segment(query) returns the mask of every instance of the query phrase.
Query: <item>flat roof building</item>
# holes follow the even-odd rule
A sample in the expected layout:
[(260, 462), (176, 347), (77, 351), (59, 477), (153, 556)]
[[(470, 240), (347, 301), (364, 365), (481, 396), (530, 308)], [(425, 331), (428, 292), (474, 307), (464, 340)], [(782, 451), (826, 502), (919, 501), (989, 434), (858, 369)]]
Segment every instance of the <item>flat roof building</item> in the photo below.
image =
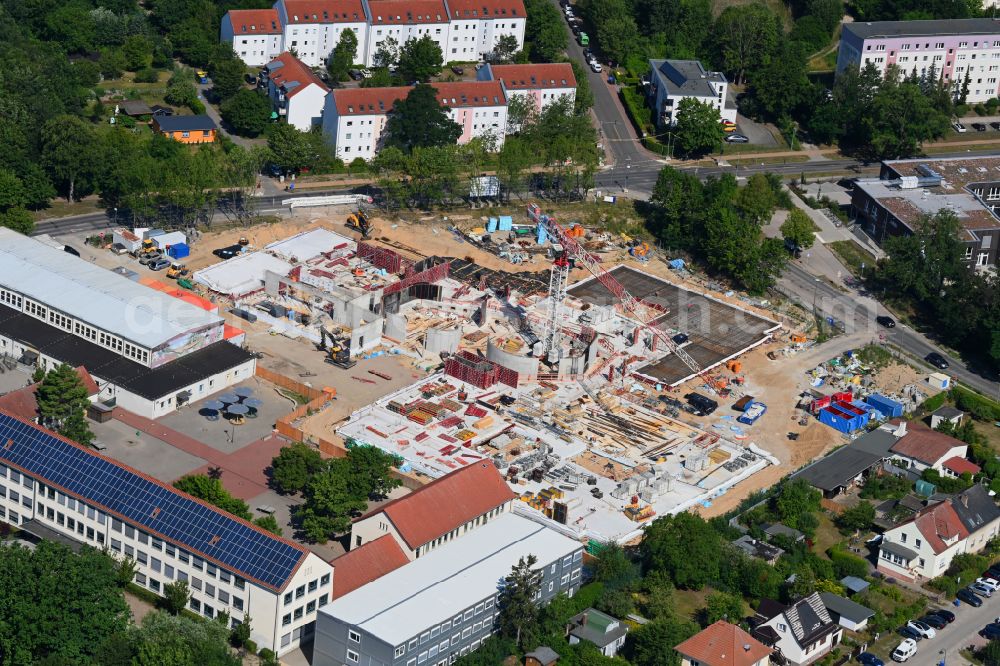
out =
[(273, 534), (176, 489), (25, 420), (0, 412), (0, 489), (0, 520), (45, 538), (53, 533), (99, 549), (107, 548), (115, 558), (130, 557), (136, 561), (135, 583), (159, 595), (166, 584), (186, 580), (191, 590), (190, 610), (210, 618), (224, 611), (229, 613), (235, 626), (247, 612), (252, 619), (252, 640), (281, 654), (312, 634), (317, 609), (329, 603), (332, 585), (332, 567), (304, 547)]
[(534, 521), (507, 512), (495, 520), (339, 598), (321, 609), (317, 621), (313, 666), (329, 666), (355, 663), (400, 666), (419, 663), (440, 664), (477, 649), (495, 630), (499, 583), (523, 557), (536, 556), (541, 586), (541, 604), (562, 592), (571, 596), (579, 589), (583, 551), (582, 544)]

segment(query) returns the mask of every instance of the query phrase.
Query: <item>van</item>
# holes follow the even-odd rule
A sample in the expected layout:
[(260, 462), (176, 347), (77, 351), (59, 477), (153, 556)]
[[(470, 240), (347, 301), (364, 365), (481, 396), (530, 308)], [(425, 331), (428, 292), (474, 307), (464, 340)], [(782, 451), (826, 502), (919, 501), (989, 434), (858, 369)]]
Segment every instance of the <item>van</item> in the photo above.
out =
[(892, 660), (898, 662), (905, 662), (917, 653), (917, 645), (915, 640), (911, 638), (907, 638), (901, 642), (891, 654)]
[(708, 415), (712, 413), (718, 408), (718, 404), (716, 401), (697, 393), (690, 393), (684, 396), (688, 403), (689, 404), (704, 415)]

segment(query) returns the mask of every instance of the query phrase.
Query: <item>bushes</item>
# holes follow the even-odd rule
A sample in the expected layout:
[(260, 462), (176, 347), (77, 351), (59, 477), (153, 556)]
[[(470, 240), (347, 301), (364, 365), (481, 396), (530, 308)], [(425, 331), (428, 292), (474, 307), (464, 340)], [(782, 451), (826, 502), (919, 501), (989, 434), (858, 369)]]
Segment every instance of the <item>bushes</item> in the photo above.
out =
[(844, 551), (837, 547), (832, 547), (827, 553), (833, 564), (835, 574), (838, 578), (842, 578), (846, 576), (852, 576), (863, 578), (868, 574), (868, 563), (862, 558)]
[(1000, 405), (991, 400), (962, 387), (955, 386), (950, 393), (958, 408), (971, 414), (975, 419), (985, 421), (1000, 420)]
[(655, 133), (655, 125), (652, 118), (652, 111), (646, 104), (644, 97), (633, 87), (622, 86), (620, 89), (620, 96), (625, 107), (628, 111), (631, 119), (639, 132), (642, 136)]
[(925, 413), (929, 413), (935, 411), (943, 406), (948, 397), (948, 392), (942, 392), (925, 400), (921, 407)]
[(664, 156), (670, 156), (668, 147), (659, 142), (651, 136), (642, 137), (643, 146), (655, 153)]
[(145, 68), (138, 71), (135, 76), (135, 82), (140, 83), (156, 83), (159, 79), (159, 73), (155, 70), (151, 68)]

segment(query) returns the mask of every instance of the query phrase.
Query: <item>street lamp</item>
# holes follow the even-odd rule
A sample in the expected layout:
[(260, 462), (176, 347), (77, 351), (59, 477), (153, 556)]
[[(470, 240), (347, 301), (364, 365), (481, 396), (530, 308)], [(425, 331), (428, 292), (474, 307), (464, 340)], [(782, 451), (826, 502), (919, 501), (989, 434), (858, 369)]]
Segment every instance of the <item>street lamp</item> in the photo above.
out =
[(118, 210), (117, 207), (115, 207), (113, 208), (114, 214), (114, 226), (117, 227), (117, 214)]
[(628, 182), (629, 174), (631, 163), (631, 158), (626, 158), (626, 166), (625, 181), (624, 192), (627, 193), (628, 191)]

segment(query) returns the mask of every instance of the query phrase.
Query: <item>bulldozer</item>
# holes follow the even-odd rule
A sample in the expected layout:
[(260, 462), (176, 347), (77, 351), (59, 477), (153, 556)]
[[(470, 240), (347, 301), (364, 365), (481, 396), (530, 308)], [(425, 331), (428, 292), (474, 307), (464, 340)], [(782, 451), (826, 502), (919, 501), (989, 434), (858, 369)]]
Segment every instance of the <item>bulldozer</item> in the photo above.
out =
[(167, 271), (166, 272), (166, 277), (173, 279), (185, 278), (189, 276), (189, 272), (184, 263), (176, 262), (172, 262)]
[(351, 229), (361, 233), (364, 240), (370, 238), (373, 228), (372, 224), (364, 210), (359, 208), (358, 212), (349, 214), (346, 220), (346, 226)]
[[(324, 328), (320, 327), (319, 331), (321, 338), (318, 348), (326, 354), (325, 362), (344, 369), (348, 369), (356, 366), (356, 361), (352, 360), (350, 356), (350, 339), (347, 337), (342, 337), (333, 335)], [(329, 344), (326, 343), (329, 338)]]

